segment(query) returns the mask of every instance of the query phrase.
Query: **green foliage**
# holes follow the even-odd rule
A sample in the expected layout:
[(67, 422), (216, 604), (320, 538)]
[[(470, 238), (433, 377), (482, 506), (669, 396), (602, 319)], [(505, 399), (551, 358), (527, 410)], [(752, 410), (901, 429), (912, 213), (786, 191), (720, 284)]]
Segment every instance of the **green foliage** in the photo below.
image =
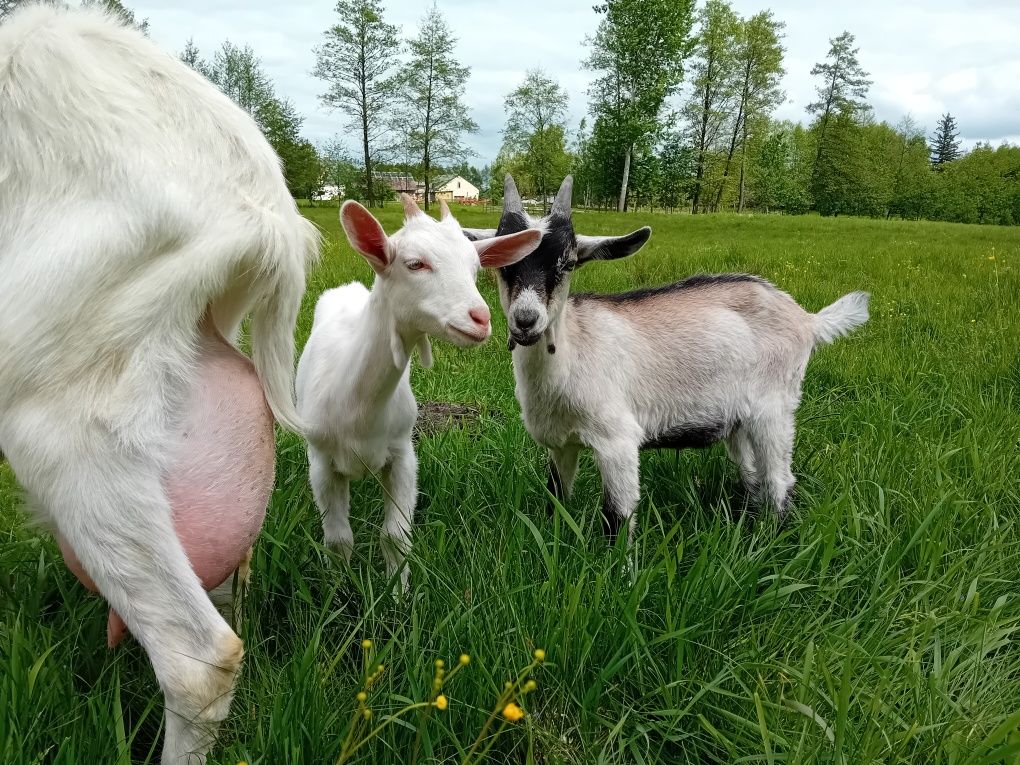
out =
[[(502, 185), (503, 174), (513, 167), (523, 195), (536, 195), (542, 202), (556, 190), (569, 170), (570, 160), (565, 148), (565, 119), (568, 100), (566, 92), (557, 82), (538, 69), (527, 71), (524, 82), (505, 98), (507, 120), (504, 130), (504, 139), (497, 162), (502, 172), (493, 175), (492, 183)], [(502, 198), (501, 188), (498, 197)]]
[(591, 52), (584, 66), (600, 73), (590, 89), (590, 114), (614, 136), (613, 142), (599, 142), (602, 149), (614, 148), (621, 160), (612, 164), (623, 168), (616, 178), (619, 189), (618, 210), (626, 209), (629, 164), (635, 152), (649, 147), (660, 128), (660, 114), (667, 98), (674, 94), (683, 78), (684, 62), (691, 50), (690, 30), (692, 26), (694, 0), (607, 0), (593, 9), (604, 16), (594, 37), (589, 40)]
[(401, 104), (396, 117), (396, 124), (405, 143), (405, 148), (416, 161), (417, 176), (425, 185), (425, 209), (429, 208), (432, 182), (440, 167), (445, 163), (461, 159), (469, 152), (460, 139), (463, 133), (477, 131), (478, 126), (469, 116), (469, 110), (463, 102), (464, 89), (471, 70), (459, 64), (454, 53), (456, 39), (437, 7), (433, 5), (423, 17), (417, 38), (408, 41), (410, 59), (402, 65), (396, 79), (396, 92)]
[[(781, 527), (766, 514), (752, 522), (735, 498), (740, 480), (724, 450), (644, 452), (633, 576), (602, 538), (597, 473), (590, 456), (583, 457), (573, 500), (547, 515), (546, 458), (520, 422), (501, 312), (494, 308), (494, 338), (484, 347), (465, 351), (437, 341), (433, 370), (412, 369), (412, 383), (420, 402), (453, 401), (478, 408), (480, 420), (419, 436), (420, 488), (408, 599), (392, 602), (379, 543), (383, 497), (369, 480), (353, 489), (355, 553), (351, 567), (323, 547), (301, 440), (279, 435), (276, 489), (255, 551), (251, 586), (240, 629), (247, 651), (235, 700), (209, 765), (335, 763), (364, 678), (361, 639), (374, 638), (377, 661), (387, 667), (369, 697), (377, 721), (430, 693), (434, 660), (471, 653), (471, 663), (445, 690), (449, 709), (434, 712), (422, 735), (420, 763), (460, 763), (493, 709), (493, 701), (535, 647), (546, 651), (537, 692), (526, 699), (527, 716), (502, 734), (487, 763), (622, 764), (768, 762), (889, 764), (1015, 762), (1020, 701), (1019, 475), (1020, 317), (1020, 243), (1015, 232), (994, 227), (836, 218), (761, 216), (611, 215), (577, 211), (577, 229), (590, 234), (620, 233), (649, 222), (655, 234), (635, 257), (578, 269), (576, 290), (617, 290), (654, 285), (699, 272), (744, 271), (764, 275), (814, 312), (853, 288), (873, 291), (872, 320), (857, 333), (815, 354), (808, 367), (794, 455), (798, 486), (794, 510)], [(52, 540), (27, 524), (9, 467), (0, 464), (0, 763), (157, 763), (163, 703), (146, 658), (135, 640), (105, 650), (106, 606), (68, 573)], [(334, 209), (308, 209), (327, 237), (322, 262), (311, 274), (299, 322), (298, 345), (307, 339), (315, 300), (324, 289), (355, 279), (370, 281), (370, 268), (346, 244)], [(417, 730), (393, 724), (358, 752), (357, 763), (408, 764)], [(464, 208), (457, 215), (465, 226), (492, 227), (498, 215)], [(480, 286), (489, 305), (498, 305), (494, 281), (482, 276)], [(399, 208), (380, 213), (388, 232), (401, 225)]]
[(323, 105), (332, 110), (342, 112), (348, 119), (348, 125), (361, 139), (362, 166), (365, 179), (362, 185), (369, 205), (377, 199), (372, 167), (377, 154), (382, 150), (381, 141), (388, 129), (393, 99), (397, 84), (393, 71), (399, 51), (397, 28), (384, 21), (382, 4), (377, 0), (338, 0), (336, 7), (339, 22), (325, 31), (323, 44), (315, 49), (316, 61), (313, 74), (324, 81), (327, 89), (319, 96)]
[[(98, 8), (106, 11), (126, 25), (134, 27), (144, 34), (148, 35), (149, 25), (147, 18), (139, 20), (131, 9), (119, 0), (79, 0), (79, 6), (87, 8)], [(64, 6), (68, 4), (62, 0), (0, 0), (0, 23), (7, 16), (23, 5), (34, 4), (45, 4), (55, 6)]]

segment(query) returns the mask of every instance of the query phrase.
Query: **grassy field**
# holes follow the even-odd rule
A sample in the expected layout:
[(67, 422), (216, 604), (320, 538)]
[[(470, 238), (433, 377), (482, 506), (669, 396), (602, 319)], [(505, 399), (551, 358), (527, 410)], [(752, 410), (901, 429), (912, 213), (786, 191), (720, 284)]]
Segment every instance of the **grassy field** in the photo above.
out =
[[(369, 699), (377, 718), (429, 692), (434, 660), (469, 652), (473, 660), (446, 688), (450, 708), (434, 712), (424, 729), (420, 762), (460, 762), (506, 680), (540, 647), (548, 653), (522, 721), (508, 727), (488, 756), (498, 763), (1014, 763), (1020, 760), (1020, 241), (1016, 229), (804, 217), (575, 214), (576, 226), (585, 233), (623, 233), (647, 222), (655, 229), (649, 245), (632, 259), (582, 268), (574, 279), (576, 289), (615, 290), (670, 281), (695, 272), (746, 271), (767, 276), (812, 311), (857, 288), (873, 292), (872, 321), (854, 335), (820, 351), (809, 365), (795, 451), (796, 506), (782, 528), (766, 517), (753, 524), (729, 504), (740, 482), (723, 449), (643, 455), (635, 578), (620, 575), (620, 553), (606, 548), (600, 530), (597, 475), (589, 455), (582, 459), (576, 495), (562, 513), (546, 516), (545, 456), (524, 431), (513, 394), (511, 360), (491, 274), (480, 278), (497, 323), (491, 343), (471, 352), (436, 342), (434, 370), (412, 373), (418, 401), (453, 401), (480, 408), (479, 422), (422, 438), (411, 601), (399, 604), (387, 597), (377, 533), (382, 510), (379, 489), (363, 481), (354, 491), (355, 560), (351, 570), (336, 564), (322, 546), (300, 441), (280, 436), (277, 488), (256, 553), (244, 637), (248, 652), (234, 707), (211, 763), (332, 763), (338, 757), (362, 678), (362, 638), (372, 638), (386, 670)], [(35, 535), (20, 514), (13, 478), (0, 473), (0, 761), (12, 763), (121, 763), (158, 760), (161, 704), (145, 655), (131, 640), (112, 653), (105, 649), (106, 606), (69, 575), (51, 539)], [(341, 241), (335, 208), (305, 210), (327, 233), (323, 261), (311, 276), (298, 333), (303, 344), (317, 294), (331, 285), (369, 277), (369, 268)], [(355, 759), (364, 763), (410, 763), (416, 717), (389, 727)], [(465, 225), (494, 225), (495, 215), (469, 210), (459, 214)], [(392, 204), (382, 217), (391, 232), (399, 223)]]

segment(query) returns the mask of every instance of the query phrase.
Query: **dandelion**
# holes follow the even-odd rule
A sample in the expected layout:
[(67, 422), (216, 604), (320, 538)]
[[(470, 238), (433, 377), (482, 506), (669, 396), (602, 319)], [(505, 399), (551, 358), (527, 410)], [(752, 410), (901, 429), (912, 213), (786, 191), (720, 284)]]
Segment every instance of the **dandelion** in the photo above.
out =
[(361, 644), (361, 646), (364, 650), (368, 650), (372, 648), (373, 642), (369, 639), (364, 639)]
[(459, 664), (462, 666), (466, 666), (470, 661), (470, 656), (465, 653), (460, 655), (459, 660)]
[(448, 706), (448, 698), (444, 695), (440, 695), (436, 697), (434, 703), (435, 707), (442, 711), (446, 710)]
[(503, 708), (502, 712), (505, 719), (511, 722), (516, 722), (523, 718), (525, 713), (519, 706), (512, 702), (510, 702)]
[(535, 650), (533, 655), (535, 660), (538, 662), (543, 662), (545, 659), (545, 650), (540, 648)]

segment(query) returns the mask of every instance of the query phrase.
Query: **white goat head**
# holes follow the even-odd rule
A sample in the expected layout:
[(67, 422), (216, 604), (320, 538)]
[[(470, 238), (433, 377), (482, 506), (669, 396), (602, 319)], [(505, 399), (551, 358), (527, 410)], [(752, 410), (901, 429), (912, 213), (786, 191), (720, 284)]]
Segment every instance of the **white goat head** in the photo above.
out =
[(463, 348), (486, 342), (491, 333), (490, 312), (475, 284), (479, 266), (497, 268), (510, 266), (530, 254), (541, 243), (542, 231), (525, 228), (509, 235), (473, 242), (465, 238), (445, 202), (441, 201), (441, 220), (437, 221), (423, 213), (408, 195), (400, 194), (406, 215), (403, 227), (389, 238), (372, 213), (353, 200), (345, 202), (341, 210), (341, 222), (351, 246), (364, 256), (378, 276), (377, 284), (383, 288), (398, 324), (428, 335), (446, 338)]
[(531, 219), (525, 212), (512, 176), (508, 173), (505, 179), (503, 214), (496, 231), (466, 229), (463, 233), (477, 244), (487, 241), (485, 237), (513, 234), (527, 230), (540, 230), (544, 235), (539, 246), (525, 258), (501, 267), (499, 271), (500, 300), (508, 321), (511, 347), (514, 343), (526, 346), (535, 344), (562, 309), (569, 293), (571, 274), (576, 267), (592, 260), (609, 260), (625, 257), (638, 251), (650, 237), (651, 229), (646, 226), (622, 237), (575, 235), (571, 215), (572, 177), (568, 175), (562, 183), (549, 214), (540, 220)]

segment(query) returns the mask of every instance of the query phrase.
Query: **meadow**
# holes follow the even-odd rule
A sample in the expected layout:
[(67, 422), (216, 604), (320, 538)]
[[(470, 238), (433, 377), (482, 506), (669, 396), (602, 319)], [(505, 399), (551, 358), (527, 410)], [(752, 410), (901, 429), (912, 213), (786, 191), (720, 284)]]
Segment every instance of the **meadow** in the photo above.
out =
[[(276, 489), (257, 548), (241, 634), (248, 653), (232, 711), (210, 763), (333, 763), (340, 753), (363, 679), (362, 639), (374, 640), (373, 658), (387, 667), (368, 698), (376, 718), (429, 694), (435, 660), (472, 659), (443, 689), (450, 702), (423, 725), (417, 762), (461, 762), (506, 681), (541, 647), (547, 653), (521, 721), (508, 725), (488, 755), (493, 763), (1016, 763), (1020, 757), (1020, 243), (1016, 229), (946, 224), (767, 216), (576, 213), (575, 226), (583, 233), (623, 233), (646, 223), (654, 228), (649, 245), (629, 260), (589, 265), (576, 273), (575, 290), (616, 290), (663, 283), (697, 272), (744, 271), (764, 275), (813, 311), (854, 289), (872, 291), (872, 319), (858, 333), (818, 352), (808, 367), (795, 450), (796, 504), (784, 525), (742, 512), (737, 472), (720, 446), (704, 451), (644, 453), (634, 574), (621, 574), (622, 550), (606, 547), (600, 528), (598, 479), (590, 454), (583, 457), (575, 496), (551, 516), (546, 513), (545, 455), (522, 428), (493, 275), (479, 279), (494, 314), (494, 336), (485, 347), (467, 351), (436, 341), (433, 370), (413, 369), (412, 381), (419, 401), (469, 405), (479, 416), (454, 427), (434, 428), (419, 438), (420, 491), (411, 561), (412, 595), (402, 603), (390, 598), (378, 543), (381, 503), (379, 488), (363, 481), (352, 492), (356, 558), (348, 569), (323, 548), (300, 440), (279, 435)], [(162, 704), (146, 657), (132, 640), (110, 653), (105, 646), (106, 604), (84, 590), (66, 569), (53, 540), (30, 529), (6, 466), (0, 469), (0, 763), (76, 763), (158, 762)], [(299, 345), (308, 335), (315, 298), (324, 288), (371, 275), (340, 235), (336, 208), (303, 209), (325, 232), (323, 259), (311, 274), (298, 330)], [(412, 763), (418, 717), (388, 727), (354, 757), (361, 763)], [(495, 226), (496, 213), (466, 208), (455, 212), (465, 226)], [(380, 214), (388, 232), (399, 226), (398, 204)]]

